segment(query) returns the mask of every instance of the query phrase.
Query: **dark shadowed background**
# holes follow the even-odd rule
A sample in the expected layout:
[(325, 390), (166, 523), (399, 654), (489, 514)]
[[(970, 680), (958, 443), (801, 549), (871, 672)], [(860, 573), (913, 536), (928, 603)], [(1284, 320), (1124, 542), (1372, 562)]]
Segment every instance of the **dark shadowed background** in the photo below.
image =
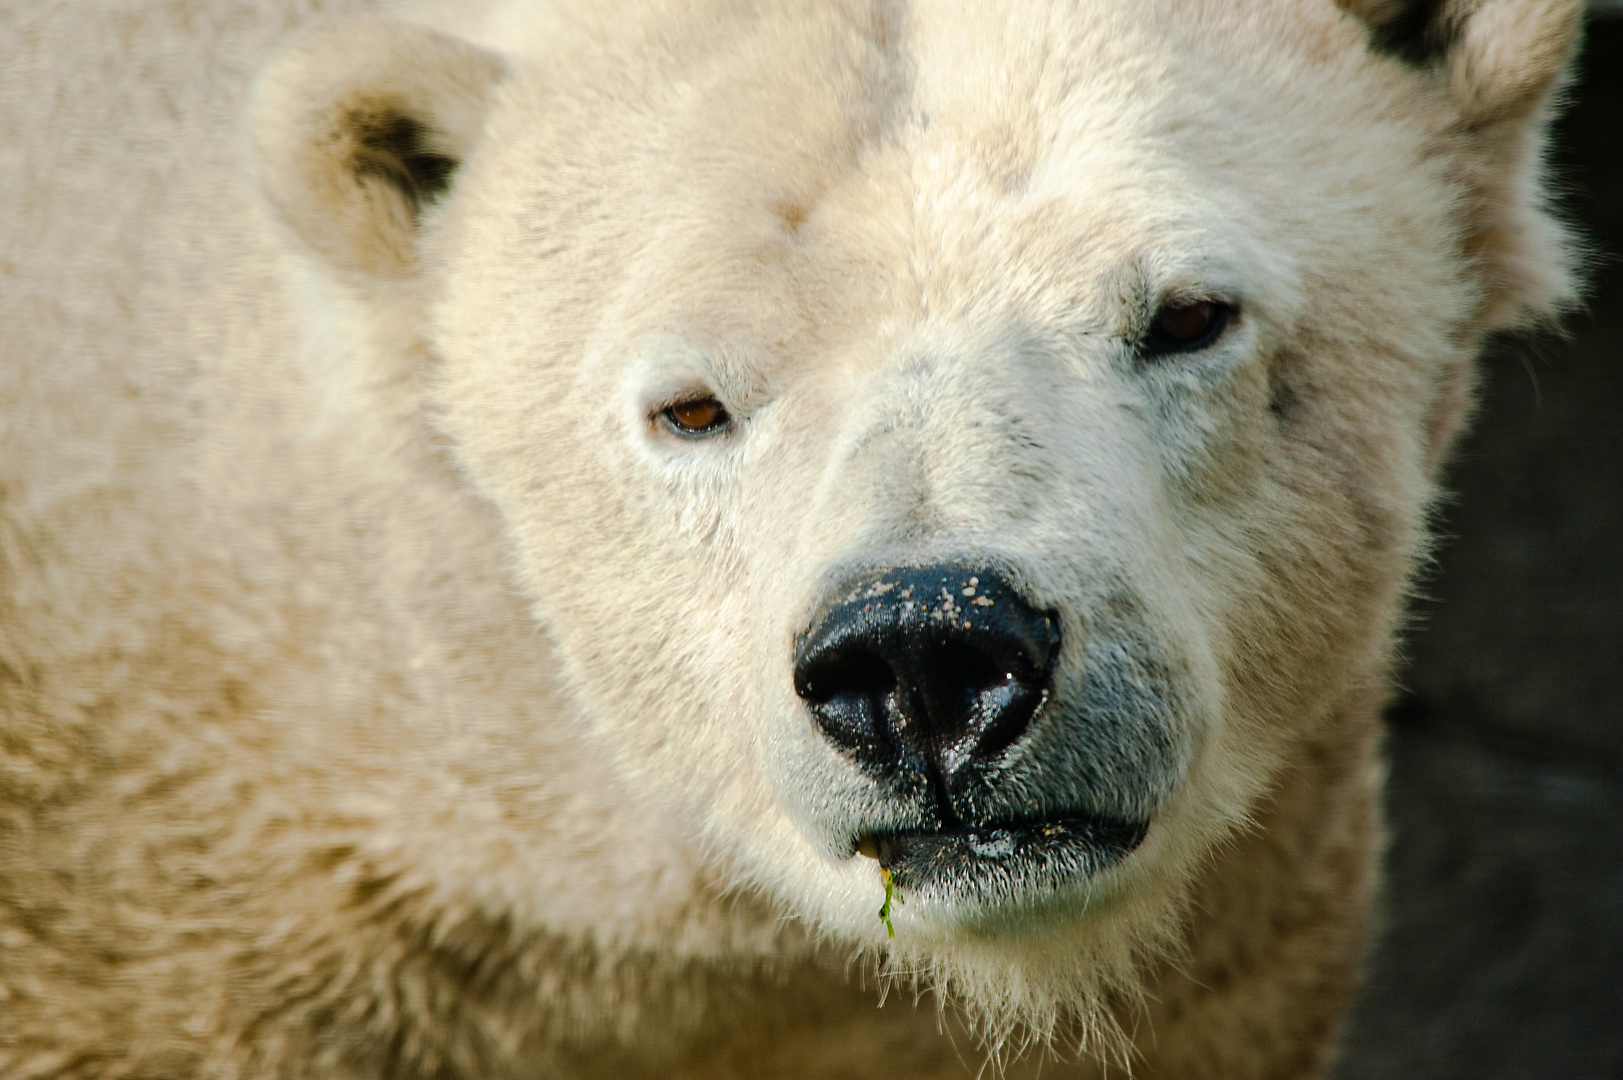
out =
[(1566, 209), (1596, 250), (1585, 312), (1568, 320), (1571, 338), (1506, 344), (1487, 356), (1482, 408), (1450, 471), (1451, 500), (1441, 521), (1445, 538), (1408, 637), (1403, 696), (1389, 714), (1389, 845), (1382, 931), (1347, 1038), (1341, 1080), (1551, 1080), (1623, 1077), (1623, 258), (1623, 17), (1593, 17), (1572, 105), (1558, 129), (1556, 155)]

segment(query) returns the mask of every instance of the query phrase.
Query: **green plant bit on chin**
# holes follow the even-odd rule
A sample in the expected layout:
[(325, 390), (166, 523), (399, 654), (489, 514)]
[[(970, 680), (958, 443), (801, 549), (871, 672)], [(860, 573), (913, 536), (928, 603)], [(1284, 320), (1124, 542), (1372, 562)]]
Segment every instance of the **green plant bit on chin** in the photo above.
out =
[(881, 879), (885, 888), (885, 900), (879, 911), (879, 917), (886, 927), (888, 939), (894, 939), (895, 935), (891, 918), (892, 902), (905, 905), (905, 899), (895, 885), (890, 871), (882, 867), (880, 871)]

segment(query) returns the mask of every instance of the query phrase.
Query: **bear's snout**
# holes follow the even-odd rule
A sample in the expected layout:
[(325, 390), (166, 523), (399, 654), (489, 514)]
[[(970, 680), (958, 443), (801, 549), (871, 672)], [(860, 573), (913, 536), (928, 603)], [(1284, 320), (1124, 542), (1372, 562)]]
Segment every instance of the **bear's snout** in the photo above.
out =
[(1057, 618), (1032, 606), (1009, 580), (994, 569), (963, 563), (869, 571), (843, 583), (808, 632), (797, 640), (794, 658), (795, 690), (809, 708), (825, 738), (866, 769), (894, 779), (909, 774), (926, 778), (946, 822), (955, 820), (956, 789), (1021, 736), (1047, 695), (1059, 638)]

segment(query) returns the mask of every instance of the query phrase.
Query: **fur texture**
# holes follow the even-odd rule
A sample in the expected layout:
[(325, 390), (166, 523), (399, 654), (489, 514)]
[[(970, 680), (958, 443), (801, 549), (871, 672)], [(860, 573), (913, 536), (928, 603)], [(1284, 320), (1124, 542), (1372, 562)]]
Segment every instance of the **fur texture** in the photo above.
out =
[[(1473, 359), (1487, 335), (1557, 312), (1571, 297), (1569, 243), (1541, 201), (1542, 128), (1579, 24), (1577, 0), (970, 3), (502, 1), (337, 18), (311, 4), (174, 3), (3, 12), (0, 395), (0, 1072), (9, 1077), (934, 1077), (972, 1074), (988, 1054), (1011, 1075), (1321, 1076), (1365, 937), (1378, 843), (1376, 726), (1397, 622), (1441, 462), (1470, 404)], [(856, 838), (906, 813), (815, 733), (788, 675), (794, 638), (845, 571), (971, 557), (996, 561), (1064, 627), (1050, 705), (1006, 757), (1006, 787), (1031, 806), (1133, 805), (1153, 821), (1138, 851), (1096, 875), (981, 902), (922, 892), (899, 909), (893, 942), (874, 916), (884, 890)], [(1163, 303), (1220, 299), (1237, 315), (1209, 347), (1153, 358), (1139, 347)], [(679, 438), (660, 410), (692, 394), (715, 395), (734, 419), (713, 439)]]

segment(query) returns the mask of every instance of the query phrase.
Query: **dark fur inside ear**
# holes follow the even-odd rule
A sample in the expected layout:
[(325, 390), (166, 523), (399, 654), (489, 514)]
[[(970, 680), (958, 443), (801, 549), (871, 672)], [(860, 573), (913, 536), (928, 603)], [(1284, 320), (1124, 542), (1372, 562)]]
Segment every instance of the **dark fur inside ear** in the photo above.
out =
[(448, 194), (459, 165), (477, 141), (492, 94), (506, 71), (501, 59), (468, 43), (418, 26), (375, 18), (322, 22), (296, 37), (265, 69), (257, 86), (251, 117), (261, 191), (282, 221), (335, 270), (368, 278), (404, 278), (416, 272), (420, 228), (428, 208)]
[(1584, 6), (1582, 0), (1336, 0), (1337, 4), (1365, 25), (1371, 48), (1416, 66), (1435, 85), (1444, 85), (1460, 111), (1463, 128), (1482, 130), (1507, 122), (1522, 122), (1538, 115), (1559, 81), (1580, 35)]
[(377, 177), (399, 190), (410, 206), (414, 220), (419, 220), (424, 209), (442, 196), (449, 188), (455, 171), (460, 163), (454, 158), (433, 148), (429, 130), (424, 124), (399, 109), (386, 107), (372, 110), (357, 107), (347, 118), (353, 137), (352, 167), (356, 178)]
[(1383, 14), (1385, 20), (1376, 22), (1372, 28), (1372, 46), (1378, 50), (1417, 66), (1428, 66), (1436, 63), (1446, 56), (1457, 33), (1457, 27), (1453, 27), (1442, 17), (1446, 4), (1445, 0), (1407, 0), (1402, 4), (1390, 6)]

